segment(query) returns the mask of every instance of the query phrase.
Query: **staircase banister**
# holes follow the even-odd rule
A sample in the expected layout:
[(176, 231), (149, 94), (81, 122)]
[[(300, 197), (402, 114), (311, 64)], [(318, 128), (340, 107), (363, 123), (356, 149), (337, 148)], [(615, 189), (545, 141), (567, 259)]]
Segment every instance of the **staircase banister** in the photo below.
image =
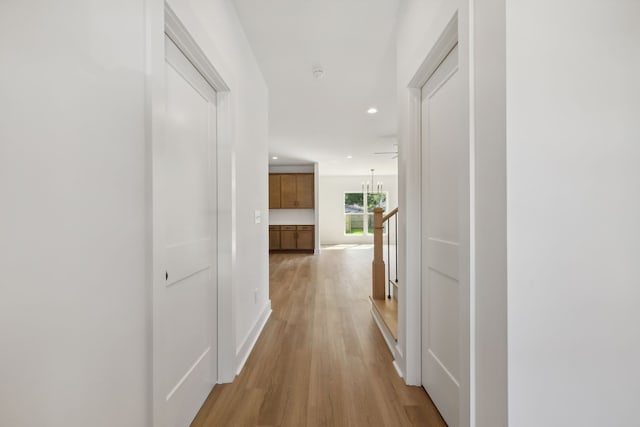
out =
[(396, 207), (396, 208), (389, 212), (387, 215), (383, 216), (382, 221), (383, 222), (387, 221), (392, 217), (398, 213), (398, 207)]
[(377, 206), (374, 210), (374, 257), (372, 265), (372, 299), (385, 299), (385, 264), (383, 258), (383, 209)]

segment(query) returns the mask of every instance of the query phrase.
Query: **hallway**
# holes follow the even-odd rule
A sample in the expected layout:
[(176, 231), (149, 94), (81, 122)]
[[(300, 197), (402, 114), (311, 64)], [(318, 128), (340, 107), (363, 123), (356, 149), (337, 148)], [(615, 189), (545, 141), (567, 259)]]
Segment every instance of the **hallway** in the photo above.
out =
[(320, 255), (270, 254), (270, 291), (273, 313), (240, 375), (231, 383), (216, 386), (193, 423), (193, 427), (220, 426), (445, 426), (427, 395), (421, 388), (406, 386), (393, 367), (390, 353), (370, 313), (371, 246), (335, 247), (325, 247)]

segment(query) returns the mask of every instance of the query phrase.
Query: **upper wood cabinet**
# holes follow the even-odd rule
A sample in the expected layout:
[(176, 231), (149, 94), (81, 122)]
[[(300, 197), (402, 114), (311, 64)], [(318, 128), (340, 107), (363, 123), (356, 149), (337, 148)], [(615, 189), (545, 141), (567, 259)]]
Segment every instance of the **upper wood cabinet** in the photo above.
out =
[(269, 174), (269, 209), (314, 209), (314, 174)]
[(280, 208), (286, 209), (297, 208), (296, 204), (297, 198), (297, 175), (281, 175), (281, 184), (280, 191), (281, 203)]
[(307, 174), (303, 175), (296, 175), (297, 193), (297, 208), (301, 208), (310, 209), (314, 208), (314, 174)]
[(277, 209), (281, 207), (281, 193), (280, 189), (281, 185), (281, 175), (273, 174), (269, 174), (269, 209)]

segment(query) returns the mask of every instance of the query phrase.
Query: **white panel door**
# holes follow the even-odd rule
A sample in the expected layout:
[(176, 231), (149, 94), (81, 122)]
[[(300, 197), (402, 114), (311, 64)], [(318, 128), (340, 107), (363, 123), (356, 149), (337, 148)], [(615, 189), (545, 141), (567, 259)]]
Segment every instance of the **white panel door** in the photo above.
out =
[(464, 101), (461, 81), (458, 71), (458, 50), (456, 46), (426, 83), (422, 91), (422, 273), (422, 383), (450, 427), (459, 426), (461, 354), (460, 301), (459, 249), (460, 241), (461, 198), (464, 186), (461, 180), (461, 169), (465, 164), (465, 150)]
[(154, 157), (155, 213), (156, 226), (155, 265), (159, 276), (154, 285), (154, 426), (181, 427), (189, 425), (217, 380), (217, 287), (216, 256), (216, 93), (169, 38), (165, 36), (166, 56), (166, 110), (164, 135)]

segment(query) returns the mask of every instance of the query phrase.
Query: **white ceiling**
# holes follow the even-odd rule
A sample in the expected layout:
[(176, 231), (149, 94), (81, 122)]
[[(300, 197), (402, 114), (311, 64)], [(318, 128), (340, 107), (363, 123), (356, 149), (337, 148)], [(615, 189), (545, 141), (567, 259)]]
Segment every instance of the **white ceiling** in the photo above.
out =
[[(396, 98), (395, 21), (399, 0), (234, 0), (239, 16), (269, 88), (270, 156), (279, 156), (278, 160), (270, 160), (270, 164), (295, 164), (319, 162), (322, 175), (367, 175), (373, 167), (376, 175), (397, 174), (397, 163), (392, 154), (374, 156), (374, 152), (395, 151), (397, 121)], [(312, 68), (319, 65), (325, 69), (324, 77), (318, 80), (313, 77)], [(378, 113), (370, 116), (366, 111), (371, 106), (377, 107)]]

